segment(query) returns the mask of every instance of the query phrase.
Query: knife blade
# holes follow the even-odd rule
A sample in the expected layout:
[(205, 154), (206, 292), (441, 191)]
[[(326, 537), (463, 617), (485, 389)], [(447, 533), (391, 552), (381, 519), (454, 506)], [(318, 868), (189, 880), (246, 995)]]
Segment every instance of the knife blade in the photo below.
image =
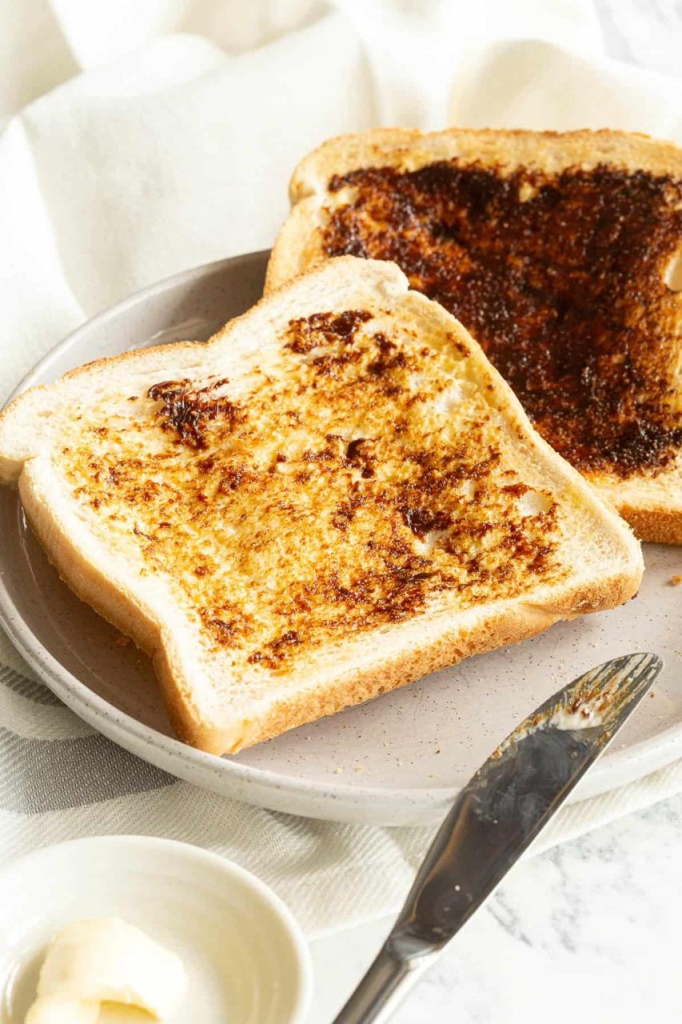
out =
[(373, 964), (333, 1024), (363, 1024), (386, 1021), (404, 995), (490, 894), (545, 827), (631, 714), (664, 666), (660, 658), (647, 652), (620, 657), (593, 668), (567, 685), (528, 716), (493, 753), (459, 794), (427, 853), (396, 922)]

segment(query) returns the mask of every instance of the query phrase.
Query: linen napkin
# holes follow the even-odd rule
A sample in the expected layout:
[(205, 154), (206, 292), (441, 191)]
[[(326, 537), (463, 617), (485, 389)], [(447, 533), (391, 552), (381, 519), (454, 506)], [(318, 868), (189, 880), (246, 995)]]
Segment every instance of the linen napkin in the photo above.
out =
[[(99, 5), (83, 0), (29, 1), (11, 25), (17, 39), (32, 39), (35, 75), (26, 69), (26, 52), (9, 49), (0, 99), (7, 114), (20, 102), (39, 96), (8, 122), (0, 139), (1, 398), (54, 343), (85, 319), (148, 283), (190, 266), (270, 245), (287, 210), (286, 183), (299, 157), (330, 135), (389, 123), (435, 129), (448, 123), (542, 128), (605, 127), (636, 129), (682, 141), (682, 87), (678, 82), (601, 57), (600, 23), (588, 0), (547, 4), (537, 0), (478, 0), (476, 5), (388, 0), (213, 2), (209, 0), (160, 0)], [(388, 912), (399, 904), (433, 831), (429, 829), (362, 827), (312, 821), (242, 805), (179, 782), (121, 750), (83, 724), (41, 685), (2, 635), (0, 650), (0, 862), (42, 845), (83, 835), (117, 833), (165, 835), (221, 851), (258, 874), (284, 896), (311, 937)], [(673, 765), (623, 789), (567, 808), (542, 840), (546, 846), (682, 790), (682, 765)]]

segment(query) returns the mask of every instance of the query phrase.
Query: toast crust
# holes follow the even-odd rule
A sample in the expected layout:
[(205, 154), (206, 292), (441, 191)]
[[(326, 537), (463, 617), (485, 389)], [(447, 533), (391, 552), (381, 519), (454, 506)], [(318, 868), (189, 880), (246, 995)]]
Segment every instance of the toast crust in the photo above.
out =
[[(182, 739), (212, 753), (231, 752), (403, 684), (468, 655), (532, 636), (558, 620), (618, 604), (635, 594), (643, 571), (639, 546), (617, 515), (602, 503), (574, 469), (565, 464), (532, 429), (516, 398), (460, 324), (438, 306), (407, 290), (405, 277), (392, 265), (345, 258), (327, 263), (234, 322), (205, 346), (189, 343), (132, 353), (75, 370), (50, 387), (26, 392), (0, 415), (0, 452), (6, 477), (16, 480), (29, 521), (49, 557), (71, 589), (152, 657), (173, 725)], [(308, 326), (301, 337), (301, 317), (312, 319), (320, 309), (378, 308), (376, 303), (400, 310), (401, 330), (418, 326), (422, 335), (442, 344), (451, 373), (460, 372), (486, 395), (492, 411), (498, 411), (514, 440), (514, 458), (555, 492), (569, 519), (581, 522), (587, 544), (599, 533), (605, 553), (601, 562), (578, 570), (566, 554), (567, 573), (540, 574), (533, 584), (513, 594), (488, 590), (489, 600), (476, 600), (460, 609), (436, 605), (404, 619), (344, 638), (343, 658), (331, 643), (303, 666), (243, 665), (235, 675), (236, 684), (256, 680), (259, 698), (239, 702), (225, 682), (226, 661), (209, 662), (201, 632), (161, 573), (149, 573), (138, 531), (117, 549), (98, 538), (90, 500), (98, 496), (93, 490), (80, 498), (74, 489), (65, 498), (64, 467), (58, 464), (64, 441), (62, 430), (113, 390), (116, 395), (139, 394), (172, 367), (174, 377), (205, 377), (207, 364), (230, 368), (232, 359), (258, 355), (267, 328), (281, 347), (282, 335), (299, 348), (298, 357), (310, 361)], [(169, 394), (143, 402), (155, 443), (169, 438), (182, 453), (196, 438), (182, 440), (181, 426), (215, 431), (216, 420), (163, 420)], [(361, 482), (364, 465), (345, 455), (338, 465)], [(426, 528), (425, 522), (400, 509), (415, 536)], [(459, 347), (456, 363), (449, 355), (450, 342)], [(386, 379), (393, 387), (398, 382), (392, 371)], [(386, 351), (385, 340), (371, 342)], [(509, 493), (524, 498), (527, 489)], [(272, 373), (275, 359), (272, 352), (268, 364)], [(205, 459), (204, 447), (195, 454)]]
[[(682, 151), (671, 143), (615, 132), (536, 133), (454, 130), (427, 135), (403, 130), (386, 130), (333, 139), (305, 158), (294, 173), (290, 188), (293, 209), (276, 242), (268, 268), (267, 289), (328, 255), (344, 252), (396, 260), (410, 276), (412, 285), (442, 302), (470, 328), (513, 387), (542, 434), (608, 495), (637, 528), (641, 539), (662, 541), (678, 534), (668, 521), (682, 515), (679, 496), (682, 492), (682, 294), (672, 292), (664, 280), (670, 260), (679, 249), (682, 183)], [(435, 220), (439, 233), (443, 223), (457, 241), (437, 240), (424, 227)], [(555, 189), (563, 189), (562, 231), (556, 231)], [(585, 258), (592, 268), (591, 278), (581, 284)], [(623, 254), (620, 265), (613, 262), (614, 245)], [(589, 243), (588, 257), (583, 254), (581, 231)], [(374, 236), (373, 217), (383, 226)], [(482, 221), (477, 210), (482, 201), (486, 211)], [(576, 282), (564, 296), (571, 273)], [(582, 333), (585, 348), (575, 348)]]
[(181, 737), (188, 743), (213, 753), (232, 752), (271, 739), (288, 730), (311, 723), (322, 717), (334, 714), (409, 684), (432, 672), (457, 664), (467, 657), (531, 639), (557, 622), (623, 603), (635, 595), (632, 573), (623, 572), (601, 581), (588, 591), (576, 587), (573, 593), (566, 592), (554, 611), (527, 606), (523, 609), (502, 609), (489, 615), (468, 630), (454, 629), (451, 636), (445, 635), (403, 653), (385, 656), (377, 665), (336, 680), (332, 686), (319, 686), (300, 696), (278, 702), (257, 722), (248, 723), (238, 745), (230, 746), (231, 736), (222, 731), (203, 728), (187, 731), (184, 710), (173, 703), (170, 693), (169, 715)]
[(661, 507), (645, 508), (624, 503), (619, 510), (621, 515), (631, 524), (636, 536), (652, 542), (674, 545), (682, 545), (682, 514), (678, 509)]
[[(549, 174), (577, 164), (589, 168), (606, 162), (631, 171), (645, 165), (654, 174), (682, 176), (682, 150), (672, 142), (654, 139), (642, 133), (612, 131), (607, 129), (566, 132), (454, 128), (432, 133), (399, 128), (384, 128), (356, 134), (341, 135), (326, 141), (304, 157), (294, 171), (288, 188), (292, 211), (276, 239), (267, 269), (265, 294), (279, 287), (291, 277), (304, 272), (313, 262), (324, 258), (317, 231), (320, 223), (311, 215), (318, 212), (329, 180), (333, 175), (342, 175), (359, 167), (377, 167), (389, 163), (413, 169), (434, 161), (459, 158), (464, 161), (507, 167), (527, 166)], [(307, 207), (297, 212), (297, 206), (310, 199)]]

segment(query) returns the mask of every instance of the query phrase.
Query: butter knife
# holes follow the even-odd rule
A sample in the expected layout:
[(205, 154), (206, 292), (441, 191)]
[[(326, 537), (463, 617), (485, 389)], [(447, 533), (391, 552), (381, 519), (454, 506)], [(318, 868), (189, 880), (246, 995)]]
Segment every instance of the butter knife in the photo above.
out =
[(640, 702), (662, 669), (662, 660), (652, 653), (639, 653), (613, 659), (585, 673), (549, 699), (519, 725), (482, 766), (459, 795), (429, 849), (397, 921), (372, 965), (333, 1024), (367, 1024), (387, 1021), (403, 997), (491, 893), (547, 824)]

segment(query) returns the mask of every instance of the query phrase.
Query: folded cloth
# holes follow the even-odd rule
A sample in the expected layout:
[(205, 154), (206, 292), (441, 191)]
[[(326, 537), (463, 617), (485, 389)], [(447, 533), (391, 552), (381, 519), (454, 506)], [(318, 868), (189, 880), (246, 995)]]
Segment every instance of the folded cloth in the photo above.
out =
[[(438, 0), (405, 4), (397, 0), (318, 2), (159, 0), (149, 6), (128, 0), (105, 6), (82, 0), (30, 0), (10, 25), (20, 41), (31, 41), (40, 79), (26, 79), (26, 61), (9, 52), (0, 99), (7, 110), (81, 68), (88, 68), (30, 104), (7, 124), (0, 140), (0, 269), (2, 323), (0, 395), (5, 395), (48, 349), (83, 320), (155, 279), (207, 261), (269, 246), (287, 210), (286, 183), (298, 158), (329, 135), (390, 123), (433, 129), (448, 123), (539, 128), (609, 127), (642, 130), (682, 141), (682, 86), (677, 82), (603, 58), (598, 20), (588, 0), (546, 4), (538, 0), (480, 0), (463, 14), (461, 5)], [(223, 852), (263, 877), (288, 901), (311, 936), (387, 913), (399, 904), (432, 833), (432, 829), (363, 827), (310, 821), (246, 806), (179, 782), (119, 749), (82, 723), (44, 688), (1, 635), (0, 666), (0, 862), (52, 841), (100, 833), (138, 833), (170, 836)], [(547, 846), (682, 789), (682, 767), (675, 764), (625, 788), (566, 808), (541, 841)], [(33, 37), (26, 9), (41, 7)]]

